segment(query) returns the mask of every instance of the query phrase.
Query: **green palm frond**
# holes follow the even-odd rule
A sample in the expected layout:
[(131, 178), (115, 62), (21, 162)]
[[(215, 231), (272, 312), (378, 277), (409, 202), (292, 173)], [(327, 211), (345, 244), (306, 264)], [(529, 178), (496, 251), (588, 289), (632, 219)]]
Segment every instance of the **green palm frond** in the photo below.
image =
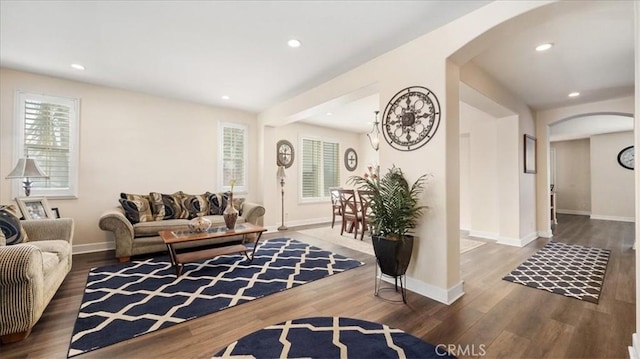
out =
[(393, 166), (387, 173), (380, 177), (372, 175), (368, 176), (353, 176), (347, 181), (356, 185), (359, 189), (368, 190), (373, 192), (371, 207), (372, 212), (368, 219), (373, 228), (373, 233), (382, 236), (392, 239), (401, 239), (408, 231), (416, 226), (426, 207), (419, 205), (418, 199), (423, 190), (427, 178), (426, 174), (421, 176), (410, 186), (401, 169)]

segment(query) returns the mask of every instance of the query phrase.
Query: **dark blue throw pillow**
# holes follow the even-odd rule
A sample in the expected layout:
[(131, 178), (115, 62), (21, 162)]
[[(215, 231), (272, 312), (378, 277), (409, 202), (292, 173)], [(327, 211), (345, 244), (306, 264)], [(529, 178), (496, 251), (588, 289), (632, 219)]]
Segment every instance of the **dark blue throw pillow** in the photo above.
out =
[(7, 206), (3, 205), (0, 205), (0, 229), (5, 237), (7, 246), (22, 243), (28, 241), (26, 233), (21, 225), (17, 209), (12, 205)]

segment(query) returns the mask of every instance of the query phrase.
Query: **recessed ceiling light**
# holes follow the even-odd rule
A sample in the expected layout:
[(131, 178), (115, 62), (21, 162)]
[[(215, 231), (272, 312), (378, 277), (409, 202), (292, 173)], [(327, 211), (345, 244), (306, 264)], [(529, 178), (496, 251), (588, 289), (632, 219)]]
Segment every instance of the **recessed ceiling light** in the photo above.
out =
[(78, 70), (85, 70), (85, 67), (82, 65), (74, 63), (75, 64), (71, 64), (71, 67)]
[(228, 100), (231, 98), (227, 95), (224, 95), (220, 97), (224, 100)]
[(292, 39), (287, 42), (288, 46), (293, 48), (297, 48), (301, 46), (301, 42), (299, 40), (295, 39)]
[(331, 116), (334, 114), (331, 112), (327, 112), (326, 114), (327, 116)]
[(550, 49), (553, 45), (552, 43), (545, 43), (536, 47), (536, 51), (540, 52), (545, 51)]
[(572, 92), (567, 95), (570, 97), (576, 97), (580, 95), (580, 93), (578, 92)]

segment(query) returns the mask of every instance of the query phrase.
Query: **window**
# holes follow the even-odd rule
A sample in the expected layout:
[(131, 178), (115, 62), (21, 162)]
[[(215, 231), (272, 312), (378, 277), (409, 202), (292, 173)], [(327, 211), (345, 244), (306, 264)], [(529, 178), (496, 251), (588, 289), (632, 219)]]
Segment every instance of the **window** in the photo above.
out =
[(302, 138), (302, 178), (301, 195), (304, 200), (329, 198), (330, 194), (329, 187), (337, 187), (340, 185), (339, 166), (339, 146), (338, 142), (318, 140), (320, 139)]
[(223, 191), (227, 191), (231, 190), (231, 181), (235, 180), (234, 192), (244, 193), (248, 192), (248, 177), (247, 173), (248, 153), (247, 147), (248, 143), (247, 137), (248, 129), (245, 125), (221, 122), (219, 128), (219, 165), (218, 174), (219, 183), (218, 187)]
[[(49, 177), (45, 178), (32, 178), (32, 196), (63, 197), (77, 197), (79, 140), (78, 133), (78, 99), (73, 99), (35, 94), (18, 91), (16, 97), (16, 145), (14, 163), (21, 157), (29, 157), (35, 159), (41, 168)], [(19, 197), (25, 196), (18, 181), (14, 181), (12, 189), (14, 196)]]

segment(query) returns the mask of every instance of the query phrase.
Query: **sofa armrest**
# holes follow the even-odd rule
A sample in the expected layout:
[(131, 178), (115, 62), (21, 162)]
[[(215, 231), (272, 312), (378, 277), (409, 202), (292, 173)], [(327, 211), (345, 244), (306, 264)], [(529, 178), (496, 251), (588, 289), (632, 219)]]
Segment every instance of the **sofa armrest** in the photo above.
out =
[(0, 262), (2, 266), (0, 273), (0, 335), (23, 332), (29, 330), (39, 315), (35, 310), (44, 306), (44, 294), (43, 261), (41, 251), (37, 248), (28, 244), (19, 244), (0, 247)]
[(74, 222), (72, 218), (62, 218), (58, 219), (26, 220), (21, 222), (27, 234), (29, 241), (56, 240), (64, 240), (70, 243), (72, 243), (74, 231)]
[(262, 205), (254, 203), (246, 202), (243, 205), (243, 212), (242, 216), (245, 220), (245, 221), (253, 224), (263, 226), (263, 218), (265, 213), (265, 209)]
[(129, 220), (125, 217), (123, 208), (117, 207), (113, 209), (105, 211), (101, 216), (99, 222), (99, 228), (103, 230), (113, 232), (115, 240), (116, 257), (127, 257), (131, 256), (133, 248), (134, 230), (132, 225)]

